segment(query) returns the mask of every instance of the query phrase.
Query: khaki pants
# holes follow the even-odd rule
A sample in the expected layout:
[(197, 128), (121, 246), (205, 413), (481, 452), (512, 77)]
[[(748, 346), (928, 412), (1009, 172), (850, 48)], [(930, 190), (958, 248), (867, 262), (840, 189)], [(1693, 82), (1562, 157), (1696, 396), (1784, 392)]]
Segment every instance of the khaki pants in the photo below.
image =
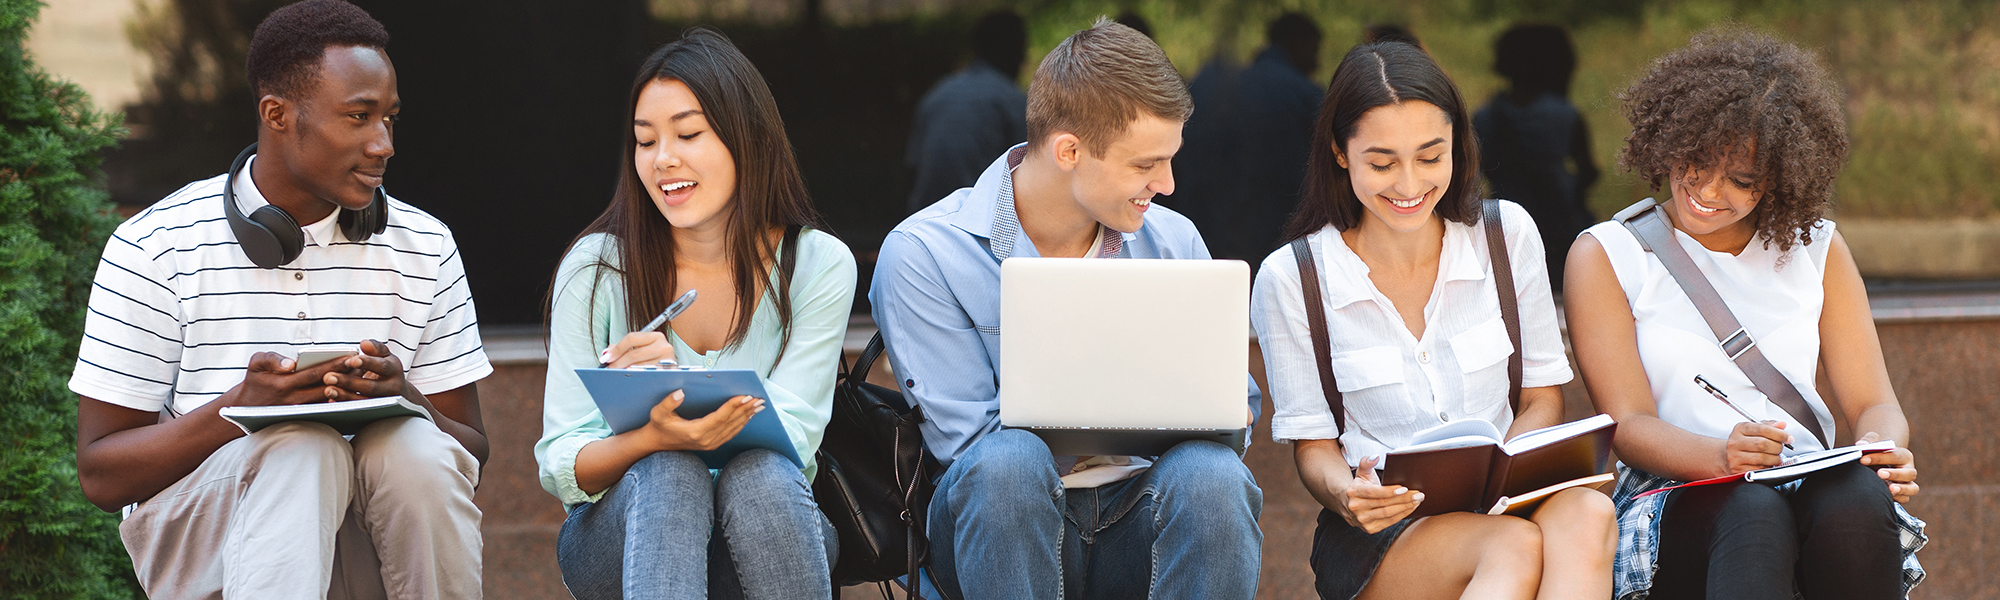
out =
[(282, 599), (357, 598), (478, 598), (481, 592), (481, 513), (472, 500), (480, 468), (469, 452), (427, 420), (407, 417), (378, 421), (348, 440), (323, 424), (297, 422), (276, 425), (222, 446), (192, 473), (143, 503), (120, 525), (121, 534), (144, 589), (155, 600), (227, 598)]

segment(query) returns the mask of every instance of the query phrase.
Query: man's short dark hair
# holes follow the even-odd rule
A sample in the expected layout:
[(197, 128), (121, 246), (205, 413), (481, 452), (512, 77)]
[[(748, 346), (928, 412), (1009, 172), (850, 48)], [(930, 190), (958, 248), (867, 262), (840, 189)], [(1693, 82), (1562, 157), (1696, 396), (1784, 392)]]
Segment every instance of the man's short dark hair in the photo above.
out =
[(1323, 35), (1321, 30), (1311, 18), (1299, 12), (1286, 12), (1266, 25), (1266, 38), (1267, 44), (1285, 47), (1294, 44), (1310, 44), (1315, 47), (1322, 41)]
[(343, 0), (305, 0), (278, 9), (270, 14), (254, 31), (247, 54), (247, 75), (252, 92), (261, 99), (265, 94), (294, 99), (318, 77), (318, 65), (327, 47), (356, 46), (385, 50), (391, 38), (385, 28), (364, 10)]
[(976, 57), (1012, 77), (1016, 77), (1025, 58), (1027, 31), (1024, 19), (1012, 10), (1000, 9), (987, 14), (978, 21), (973, 31), (973, 49)]
[(1518, 92), (1524, 92), (1518, 98), (1531, 98), (1538, 93), (1549, 92), (1567, 98), (1577, 59), (1574, 46), (1566, 30), (1560, 25), (1528, 23), (1516, 25), (1503, 32), (1494, 45), (1494, 70), (1508, 79)]

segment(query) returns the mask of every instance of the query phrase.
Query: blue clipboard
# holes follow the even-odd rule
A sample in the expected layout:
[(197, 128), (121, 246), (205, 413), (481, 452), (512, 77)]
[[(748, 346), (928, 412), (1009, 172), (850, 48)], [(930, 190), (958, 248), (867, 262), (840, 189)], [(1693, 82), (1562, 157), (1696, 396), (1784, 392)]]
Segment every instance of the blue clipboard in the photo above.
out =
[[(742, 396), (770, 399), (757, 373), (747, 369), (704, 370), (579, 368), (574, 369), (614, 433), (623, 433), (640, 427), (650, 421), (650, 410), (674, 390), (683, 390), (684, 402), (674, 411), (683, 418), (694, 419), (710, 414), (730, 398)], [(738, 454), (749, 449), (762, 448), (777, 452), (803, 469), (804, 465), (774, 409), (755, 413), (738, 434), (715, 450), (691, 452), (712, 469), (719, 469)]]

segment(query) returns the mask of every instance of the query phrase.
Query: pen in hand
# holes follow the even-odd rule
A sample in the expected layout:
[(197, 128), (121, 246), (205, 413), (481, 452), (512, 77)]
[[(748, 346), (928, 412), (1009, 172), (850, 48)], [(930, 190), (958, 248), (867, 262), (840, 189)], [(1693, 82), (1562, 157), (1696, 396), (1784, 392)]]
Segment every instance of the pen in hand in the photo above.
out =
[[(1748, 421), (1760, 423), (1764, 421), (1751, 416), (1728, 400), (1726, 395), (1700, 375), (1694, 376), (1694, 382), (1706, 392), (1732, 409)], [(1783, 443), (1784, 449), (1795, 450), (1791, 443)]]
[[(640, 333), (653, 331), (679, 315), (693, 304), (697, 296), (697, 290), (691, 289), (678, 298), (657, 316), (634, 333)], [(611, 348), (607, 347), (600, 355), (599, 360), (600, 366), (611, 363)]]

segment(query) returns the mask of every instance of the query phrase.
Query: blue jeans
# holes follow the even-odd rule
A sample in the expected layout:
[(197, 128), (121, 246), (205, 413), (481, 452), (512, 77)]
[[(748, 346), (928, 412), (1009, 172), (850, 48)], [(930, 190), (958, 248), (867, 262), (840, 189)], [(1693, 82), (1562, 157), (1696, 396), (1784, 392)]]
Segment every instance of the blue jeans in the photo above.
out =
[(838, 546), (830, 524), (818, 510), (804, 476), (792, 462), (769, 450), (751, 450), (736, 456), (714, 477), (699, 458), (684, 452), (657, 452), (635, 463), (598, 502), (581, 504), (571, 509), (558, 537), (558, 561), (566, 587), (578, 600), (680, 598), (832, 598), (830, 570)]
[(1023, 430), (999, 430), (982, 437), (954, 462), (939, 481), (929, 511), (928, 528), (933, 564), (939, 583), (958, 598), (1156, 598), (1250, 599), (1255, 595), (1260, 565), (1262, 534), (1256, 522), (1262, 506), (1262, 493), (1237, 453), (1215, 442), (1193, 441), (1176, 445), (1140, 476), (1094, 489), (1063, 490), (1049, 448), (1037, 437)]

